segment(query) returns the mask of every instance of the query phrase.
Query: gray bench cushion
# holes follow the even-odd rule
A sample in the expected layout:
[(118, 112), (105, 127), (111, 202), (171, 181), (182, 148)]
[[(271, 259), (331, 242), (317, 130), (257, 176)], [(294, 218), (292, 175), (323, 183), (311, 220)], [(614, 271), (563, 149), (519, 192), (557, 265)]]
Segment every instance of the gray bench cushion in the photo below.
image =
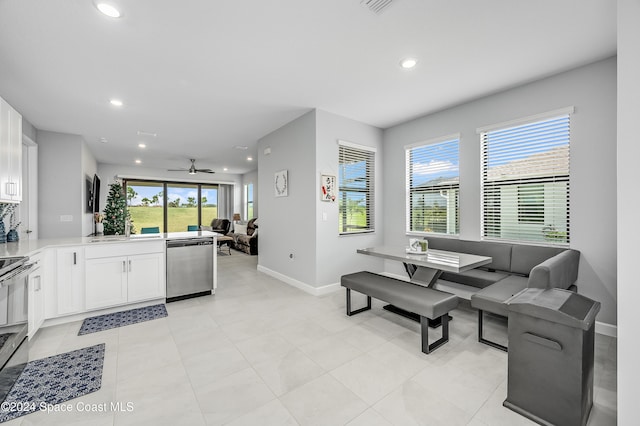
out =
[(486, 241), (473, 241), (461, 240), (461, 244), (462, 252), (472, 254), (483, 256), (487, 256), (492, 258), (492, 262), (482, 267), (486, 269), (492, 269), (502, 271), (509, 271), (510, 267), (512, 250), (512, 244)]
[(407, 311), (432, 319), (436, 319), (454, 309), (458, 306), (458, 297), (452, 294), (384, 276), (365, 271), (341, 276), (341, 285), (372, 297), (392, 304)]
[(461, 240), (457, 239), (437, 237), (429, 237), (425, 239), (427, 239), (429, 248), (435, 249), (437, 250), (454, 251), (458, 252), (461, 251)]
[(504, 316), (508, 316), (508, 307), (503, 302), (523, 290), (527, 287), (528, 278), (519, 276), (510, 276), (488, 287), (483, 289), (471, 296), (471, 306), (477, 309), (493, 313)]
[(529, 277), (528, 288), (540, 288), (544, 289), (551, 288), (557, 288), (566, 289), (570, 288), (577, 279), (579, 259), (581, 254), (575, 250), (567, 250), (547, 260), (546, 260), (533, 268)]
[(510, 270), (513, 273), (522, 274), (528, 276), (533, 268), (537, 265), (554, 256), (562, 252), (567, 249), (549, 247), (535, 246), (515, 244), (512, 247), (511, 263)]
[(485, 288), (507, 277), (509, 273), (503, 272), (492, 272), (482, 269), (472, 269), (464, 272), (456, 273), (443, 272), (440, 279), (479, 288)]

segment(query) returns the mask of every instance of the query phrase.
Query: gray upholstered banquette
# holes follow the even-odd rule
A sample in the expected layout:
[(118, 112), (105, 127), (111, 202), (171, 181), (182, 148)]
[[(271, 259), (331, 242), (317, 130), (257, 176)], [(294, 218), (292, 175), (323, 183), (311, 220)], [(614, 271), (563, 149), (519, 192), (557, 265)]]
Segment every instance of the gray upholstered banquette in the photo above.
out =
[(471, 306), (479, 310), (479, 340), (502, 349), (507, 348), (485, 340), (482, 336), (482, 318), (484, 310), (502, 316), (508, 316), (507, 300), (527, 287), (532, 288), (558, 288), (576, 290), (580, 252), (572, 249), (485, 241), (474, 241), (437, 237), (427, 237), (430, 249), (446, 250), (492, 257), (492, 262), (481, 267), (460, 273), (443, 272), (438, 284), (457, 283), (471, 288), (474, 292), (471, 296)]

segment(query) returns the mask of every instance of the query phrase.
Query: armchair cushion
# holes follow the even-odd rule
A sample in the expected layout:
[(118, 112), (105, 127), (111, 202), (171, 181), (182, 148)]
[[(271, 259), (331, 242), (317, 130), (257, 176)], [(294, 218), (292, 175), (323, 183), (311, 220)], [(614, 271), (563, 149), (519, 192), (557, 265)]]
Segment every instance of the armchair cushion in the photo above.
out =
[(217, 218), (212, 220), (211, 225), (212, 231), (215, 232), (225, 235), (229, 233), (230, 227), (230, 221), (227, 219), (221, 219)]

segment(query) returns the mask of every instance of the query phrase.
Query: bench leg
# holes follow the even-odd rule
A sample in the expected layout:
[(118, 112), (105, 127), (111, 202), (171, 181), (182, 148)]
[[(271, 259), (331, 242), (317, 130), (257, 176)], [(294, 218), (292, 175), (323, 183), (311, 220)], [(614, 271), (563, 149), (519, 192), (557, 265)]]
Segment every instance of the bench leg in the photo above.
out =
[(420, 319), (421, 328), (422, 348), (422, 353), (428, 354), (432, 351), (441, 346), (449, 340), (449, 318), (448, 314), (445, 314), (440, 317), (441, 321), (442, 329), (442, 337), (436, 341), (429, 345), (428, 338), (429, 322), (429, 318), (421, 316)]
[(349, 316), (371, 309), (371, 297), (367, 295), (367, 305), (366, 307), (351, 311), (351, 289), (347, 288), (346, 289), (346, 314)]
[(483, 319), (484, 315), (482, 310), (478, 310), (478, 341), (482, 343), (501, 350), (508, 352), (508, 348), (498, 343), (488, 340), (483, 337)]

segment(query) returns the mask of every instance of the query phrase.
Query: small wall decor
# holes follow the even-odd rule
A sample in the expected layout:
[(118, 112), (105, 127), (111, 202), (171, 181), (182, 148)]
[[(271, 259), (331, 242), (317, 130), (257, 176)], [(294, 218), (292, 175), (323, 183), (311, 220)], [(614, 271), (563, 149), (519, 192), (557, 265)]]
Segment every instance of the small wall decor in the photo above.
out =
[(281, 197), (288, 196), (288, 170), (282, 170), (275, 173), (274, 181), (275, 197)]
[(336, 185), (336, 177), (333, 175), (326, 175), (322, 174), (321, 177), (321, 201), (335, 202), (337, 190)]

